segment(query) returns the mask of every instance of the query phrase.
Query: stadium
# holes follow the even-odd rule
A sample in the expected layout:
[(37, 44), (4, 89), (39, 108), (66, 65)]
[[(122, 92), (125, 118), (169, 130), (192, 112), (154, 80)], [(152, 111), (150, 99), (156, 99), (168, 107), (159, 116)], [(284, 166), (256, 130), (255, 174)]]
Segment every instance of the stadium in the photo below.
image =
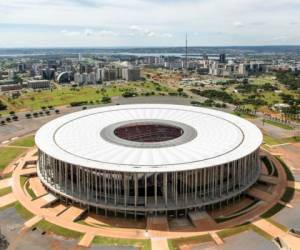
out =
[(251, 123), (237, 116), (211, 109), (187, 106), (158, 104), (140, 104), (136, 105), (123, 105), (97, 108), (78, 112), (63, 116), (48, 123), (39, 129), (35, 138), (39, 153), (38, 164), (38, 175), (45, 187), (62, 201), (79, 205), (87, 208), (98, 213), (109, 213), (139, 216), (163, 214), (174, 216), (196, 210), (202, 210), (210, 206), (224, 204), (243, 193), (256, 182), (259, 176), (261, 164), (259, 154), (259, 149), (262, 142), (262, 135), (259, 129)]

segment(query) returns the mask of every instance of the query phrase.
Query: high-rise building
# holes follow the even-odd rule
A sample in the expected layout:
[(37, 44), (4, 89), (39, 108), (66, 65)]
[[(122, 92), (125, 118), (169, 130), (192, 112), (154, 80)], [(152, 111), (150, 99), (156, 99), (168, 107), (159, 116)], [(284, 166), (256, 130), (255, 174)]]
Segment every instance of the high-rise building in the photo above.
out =
[(227, 54), (224, 53), (220, 54), (219, 58), (219, 62), (222, 63), (226, 63), (226, 55)]
[(129, 68), (123, 68), (122, 73), (122, 78), (126, 80), (127, 81), (135, 81), (140, 80), (140, 68), (136, 67), (133, 67)]
[(54, 80), (55, 78), (55, 69), (51, 68), (47, 68), (42, 70), (42, 75), (43, 79), (48, 80)]

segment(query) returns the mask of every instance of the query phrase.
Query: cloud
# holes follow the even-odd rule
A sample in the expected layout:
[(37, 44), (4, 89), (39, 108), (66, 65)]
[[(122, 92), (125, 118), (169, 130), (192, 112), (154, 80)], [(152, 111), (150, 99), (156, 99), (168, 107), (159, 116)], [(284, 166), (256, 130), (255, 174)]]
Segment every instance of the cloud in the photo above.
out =
[(61, 30), (61, 33), (67, 36), (79, 36), (81, 33), (77, 31), (71, 31), (65, 30)]
[(70, 36), (77, 36), (94, 37), (105, 37), (118, 36), (118, 33), (112, 31), (106, 30), (100, 30), (86, 29), (79, 31), (71, 31), (64, 29), (60, 31), (63, 35)]
[(87, 29), (84, 31), (84, 35), (88, 37), (89, 36), (90, 36), (94, 35), (94, 31), (90, 29)]
[(235, 23), (234, 21), (234, 25), (233, 23), (234, 27), (239, 28), (241, 28), (245, 26), (244, 23), (240, 22), (241, 21), (236, 21)]
[(129, 28), (130, 32), (130, 36), (138, 35), (142, 36), (151, 37), (171, 38), (174, 36), (170, 33), (160, 33), (152, 31), (147, 28), (144, 28), (138, 25), (131, 25)]

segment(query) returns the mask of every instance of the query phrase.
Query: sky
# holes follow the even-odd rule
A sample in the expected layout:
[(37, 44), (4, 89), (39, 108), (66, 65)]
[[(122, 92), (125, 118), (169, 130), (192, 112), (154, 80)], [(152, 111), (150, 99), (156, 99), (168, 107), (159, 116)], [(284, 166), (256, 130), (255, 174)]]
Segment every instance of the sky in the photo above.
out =
[(14, 47), (112, 47), (127, 46), (134, 47), (185, 46), (185, 34), (187, 33), (190, 46), (281, 45), (300, 45), (300, 0), (0, 0), (0, 46), (5, 48)]

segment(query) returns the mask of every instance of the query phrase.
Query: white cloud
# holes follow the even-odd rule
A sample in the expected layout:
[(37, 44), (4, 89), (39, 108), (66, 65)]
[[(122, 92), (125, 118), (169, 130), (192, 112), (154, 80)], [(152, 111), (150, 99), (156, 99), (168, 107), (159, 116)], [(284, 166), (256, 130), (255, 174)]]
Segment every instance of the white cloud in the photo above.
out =
[(237, 28), (240, 28), (245, 26), (244, 23), (237, 21), (235, 22), (234, 23), (233, 25)]
[(136, 25), (131, 25), (129, 28), (131, 32), (130, 33), (129, 32), (130, 36), (139, 35), (149, 37), (155, 37), (168, 38), (172, 38), (173, 36), (172, 34), (168, 33), (160, 33), (152, 31), (147, 28), (144, 28), (140, 26)]

